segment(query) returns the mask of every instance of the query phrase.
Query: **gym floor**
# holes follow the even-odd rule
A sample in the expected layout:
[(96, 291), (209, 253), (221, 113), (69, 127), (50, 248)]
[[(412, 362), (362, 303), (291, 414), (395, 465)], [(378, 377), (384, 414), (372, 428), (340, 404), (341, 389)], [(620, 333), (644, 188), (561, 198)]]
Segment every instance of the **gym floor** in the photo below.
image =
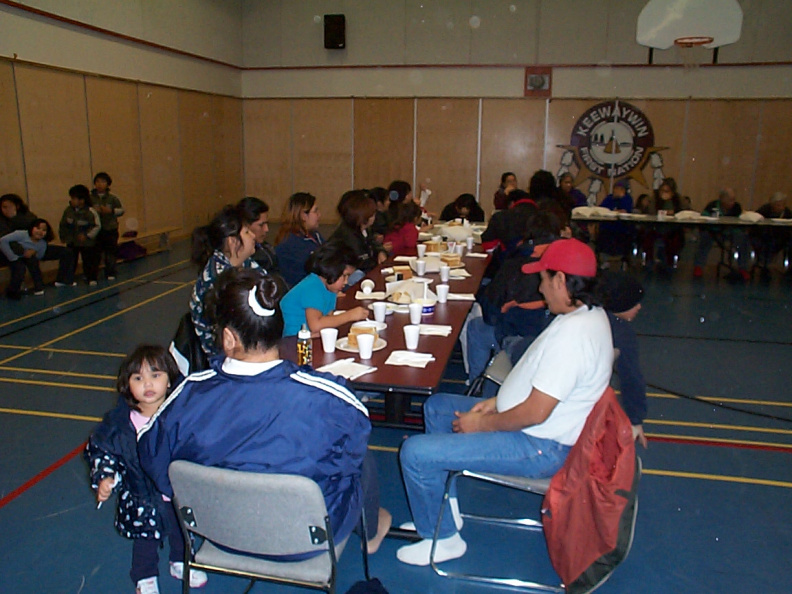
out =
[[(771, 282), (734, 285), (715, 279), (713, 267), (699, 280), (683, 265), (673, 274), (642, 274), (647, 293), (635, 326), (639, 336), (644, 374), (649, 385), (648, 450), (639, 448), (644, 467), (635, 540), (631, 554), (600, 592), (690, 593), (713, 592), (788, 592), (792, 576), (792, 508), (788, 504), (792, 490), (792, 399), (790, 393), (792, 342), (790, 282), (776, 271)], [(172, 250), (122, 265), (116, 282), (47, 290), (43, 297), (27, 296), (20, 302), (3, 301), (0, 311), (0, 448), (0, 591), (21, 594), (134, 592), (128, 576), (132, 545), (113, 529), (113, 504), (97, 510), (80, 450), (95, 424), (115, 404), (114, 380), (121, 358), (140, 342), (168, 343), (186, 306), (197, 271), (188, 262), (188, 246), (181, 241)], [(555, 582), (542, 537), (471, 525), (462, 530), (470, 548), (464, 558), (447, 564), (451, 569)], [(401, 541), (388, 539), (370, 560), (372, 572), (390, 592), (482, 592), (493, 588), (437, 577), (430, 568), (405, 567), (394, 558)], [(395, 525), (410, 519), (398, 468), (397, 447), (412, 431), (375, 428), (370, 445), (378, 461), (383, 505), (392, 511)], [(467, 483), (461, 487), (462, 511), (498, 508), (538, 512), (540, 498)], [(338, 591), (344, 592), (363, 575), (356, 542), (351, 542), (340, 561)], [(246, 581), (211, 574), (205, 593), (244, 592)], [(463, 392), (461, 360), (450, 362), (442, 389)], [(167, 574), (167, 554), (161, 554), (161, 592), (176, 594), (182, 585)], [(259, 582), (253, 592), (288, 592), (289, 588)]]

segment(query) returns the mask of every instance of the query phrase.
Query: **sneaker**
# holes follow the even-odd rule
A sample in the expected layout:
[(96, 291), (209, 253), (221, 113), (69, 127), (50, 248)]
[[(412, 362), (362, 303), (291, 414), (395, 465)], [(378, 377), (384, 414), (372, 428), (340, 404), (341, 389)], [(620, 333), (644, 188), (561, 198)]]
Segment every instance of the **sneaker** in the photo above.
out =
[(700, 266), (696, 266), (694, 267), (693, 276), (697, 278), (704, 276), (703, 275), (703, 268)]
[(114, 281), (116, 280), (116, 276), (114, 275), (110, 275), (105, 278), (109, 281)]
[[(190, 569), (190, 582), (189, 584), (191, 588), (201, 588), (207, 583), (208, 579), (207, 575), (204, 571)], [(170, 570), (170, 575), (179, 580), (183, 580), (184, 562), (169, 562)]]
[(89, 286), (97, 286), (97, 284), (98, 284), (96, 280), (92, 280), (88, 282)]
[(55, 287), (61, 287), (76, 286), (77, 284), (76, 282), (72, 282), (71, 284), (59, 282), (57, 280), (54, 284)]
[[(432, 539), (424, 539), (420, 541), (409, 545), (403, 546), (397, 550), (397, 558), (402, 562), (410, 565), (423, 566), (429, 565), (430, 561), (430, 553), (432, 545)], [(436, 563), (439, 563), (462, 557), (465, 553), (467, 547), (465, 542), (458, 533), (447, 538), (438, 540), (436, 546), (434, 559)]]
[(43, 296), (44, 294), (44, 290), (42, 289), (38, 289), (40, 290), (35, 290), (33, 294), (36, 296)]
[(155, 575), (154, 577), (146, 578), (138, 581), (136, 585), (136, 594), (158, 594), (160, 593), (158, 585), (158, 579)]

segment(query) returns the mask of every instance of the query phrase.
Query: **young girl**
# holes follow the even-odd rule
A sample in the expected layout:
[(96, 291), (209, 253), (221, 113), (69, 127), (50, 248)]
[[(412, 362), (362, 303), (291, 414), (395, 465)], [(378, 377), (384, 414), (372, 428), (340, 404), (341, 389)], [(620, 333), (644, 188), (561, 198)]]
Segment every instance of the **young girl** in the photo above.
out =
[(99, 172), (93, 178), (94, 188), (91, 192), (91, 199), (95, 209), (99, 213), (101, 224), (101, 229), (97, 237), (97, 249), (100, 257), (104, 253), (105, 267), (105, 275), (108, 281), (116, 280), (116, 263), (119, 233), (118, 228), (118, 218), (124, 214), (124, 209), (118, 197), (110, 192), (110, 187), (113, 179), (105, 172)]
[(319, 232), (319, 225), (321, 214), (315, 196), (305, 192), (297, 192), (290, 197), (281, 218), (281, 225), (276, 240), (276, 246), (275, 250), (278, 260), (281, 274), (290, 287), (296, 286), (306, 275), (305, 265), (309, 257), (325, 240)]
[[(71, 252), (61, 246), (52, 246), (47, 244), (53, 239), (54, 235), (48, 222), (43, 219), (34, 219), (27, 231), (14, 231), (0, 238), (0, 250), (8, 260), (11, 271), (11, 277), (6, 294), (8, 298), (18, 300), (21, 296), (21, 287), (25, 274), (25, 270), (29, 270), (34, 283), (34, 295), (44, 295), (43, 279), (39, 264), (40, 261), (59, 260), (58, 276), (56, 282), (60, 285), (71, 285), (73, 280), (73, 268)], [(23, 253), (17, 254), (11, 244), (17, 246)]]
[(84, 272), (89, 285), (94, 287), (97, 283), (99, 262), (101, 255), (96, 246), (96, 239), (101, 229), (100, 215), (93, 209), (89, 191), (86, 186), (79, 184), (69, 188), (70, 204), (64, 211), (59, 226), (59, 234), (60, 238), (71, 252), (73, 261), (71, 265), (76, 266), (79, 256), (82, 255)]
[[(166, 534), (170, 544), (170, 573), (174, 578), (183, 579), (184, 542), (172, 503), (164, 499), (153, 483), (143, 471), (137, 453), (136, 433), (162, 405), (178, 378), (178, 370), (168, 351), (160, 346), (142, 345), (126, 358), (119, 369), (117, 388), (120, 395), (117, 407), (105, 415), (103, 420), (90, 437), (86, 446), (85, 456), (89, 463), (91, 483), (100, 507), (114, 491), (119, 494), (115, 519), (115, 526), (121, 535), (134, 540), (130, 577), (135, 584), (137, 594), (158, 594), (158, 547)], [(190, 587), (201, 587), (207, 582), (206, 573), (190, 570)]]
[(329, 243), (320, 247), (309, 257), (308, 266), (310, 273), (284, 296), (280, 304), (284, 319), (284, 336), (295, 335), (305, 323), (313, 335), (317, 335), (322, 328), (337, 328), (349, 322), (364, 320), (368, 318), (368, 310), (362, 307), (357, 307), (338, 315), (332, 315), (338, 294), (344, 287), (349, 277), (355, 270), (356, 256), (350, 249), (340, 244)]
[(204, 352), (208, 357), (217, 354), (221, 351), (216, 343), (212, 325), (205, 315), (205, 297), (214, 284), (217, 278), (224, 270), (234, 267), (258, 268), (258, 264), (251, 259), (256, 249), (255, 236), (248, 226), (244, 224), (243, 217), (239, 209), (229, 205), (216, 215), (209, 225), (195, 229), (193, 233), (193, 246), (192, 261), (199, 266), (202, 270), (196, 282), (190, 301), (190, 309), (192, 321)]
[(416, 249), (419, 234), (418, 229), (421, 224), (422, 211), (418, 205), (411, 201), (401, 203), (384, 239), (385, 245), (390, 244), (391, 256), (408, 255), (415, 255)]

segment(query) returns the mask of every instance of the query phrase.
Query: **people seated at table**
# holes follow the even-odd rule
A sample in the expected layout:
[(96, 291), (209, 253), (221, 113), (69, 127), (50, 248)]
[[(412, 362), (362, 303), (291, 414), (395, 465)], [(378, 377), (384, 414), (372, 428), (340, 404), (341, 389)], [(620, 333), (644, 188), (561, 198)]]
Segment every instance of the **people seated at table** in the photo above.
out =
[(395, 217), (390, 223), (388, 230), (385, 235), (383, 247), (387, 248), (392, 256), (409, 255), (415, 255), (419, 234), (418, 230), (421, 224), (422, 212), (419, 206), (410, 200), (399, 204), (395, 212)]
[[(745, 231), (733, 227), (723, 228), (710, 226), (699, 229), (698, 244), (694, 260), (694, 277), (701, 277), (703, 273), (703, 268), (706, 264), (714, 242), (723, 250), (728, 250), (730, 255), (736, 250), (738, 254), (738, 274), (745, 282), (751, 278), (748, 269), (750, 257)], [(719, 192), (718, 199), (709, 202), (703, 210), (702, 215), (710, 217), (739, 217), (742, 213), (742, 207), (738, 201), (732, 188), (725, 188)], [(731, 265), (731, 258), (729, 257), (729, 265)]]
[(369, 196), (374, 199), (376, 207), (375, 218), (374, 222), (371, 227), (377, 241), (384, 243), (384, 237), (388, 230), (388, 209), (389, 205), (388, 192), (384, 187), (375, 187), (368, 190)]
[(284, 336), (296, 335), (304, 323), (314, 336), (318, 335), (322, 328), (337, 328), (351, 322), (365, 320), (370, 312), (365, 307), (356, 307), (337, 315), (333, 315), (338, 295), (344, 288), (350, 275), (354, 272), (357, 260), (356, 256), (348, 247), (339, 243), (330, 242), (321, 246), (310, 255), (306, 267), (309, 271), (308, 275), (290, 290), (283, 298), (280, 304), (284, 319)]
[(452, 221), (456, 219), (464, 219), (470, 222), (479, 222), (483, 223), (485, 220), (485, 213), (478, 203), (474, 195), (467, 193), (463, 193), (457, 197), (454, 201), (446, 205), (443, 209), (440, 216), (440, 220), (445, 221)]
[(278, 346), (283, 330), (283, 318), (279, 305), (279, 287), (275, 280), (256, 270), (230, 268), (218, 277), (211, 302), (211, 317), (217, 328), (218, 344), (223, 355), (213, 360), (211, 370), (192, 375), (179, 385), (138, 434), (138, 447), (141, 465), (163, 495), (174, 496), (167, 469), (173, 460), (185, 460), (202, 465), (248, 472), (293, 474), (309, 477), (318, 484), (324, 496), (336, 543), (341, 543), (358, 523), (362, 512), (367, 515), (369, 552), (376, 550), (390, 525), (390, 515), (379, 507), (379, 494), (375, 464), (367, 449), (371, 426), (365, 406), (346, 387), (344, 378), (317, 372), (281, 359)]
[[(652, 230), (647, 230), (642, 239), (642, 248), (647, 258), (648, 267), (657, 263), (666, 268), (670, 269), (675, 267), (680, 253), (685, 244), (684, 229), (671, 226), (660, 226)], [(654, 191), (654, 200), (643, 214), (656, 215), (661, 212), (665, 215), (670, 217), (684, 209), (682, 198), (678, 191), (676, 181), (669, 177), (663, 179), (662, 184)]]
[(355, 270), (348, 280), (348, 285), (354, 285), (367, 273), (387, 258), (387, 252), (370, 231), (370, 227), (375, 219), (376, 206), (373, 199), (363, 190), (352, 190), (344, 194), (341, 199), (341, 205), (339, 210), (342, 220), (331, 236), (329, 242), (339, 243), (348, 247), (356, 256)]
[(582, 192), (574, 187), (574, 177), (569, 171), (560, 176), (559, 180), (560, 202), (567, 212), (567, 217), (569, 221), (572, 236), (586, 243), (590, 241), (591, 234), (587, 223), (571, 220), (573, 208), (583, 206), (587, 206), (587, 196)]
[(299, 283), (307, 274), (305, 267), (309, 255), (325, 242), (319, 230), (319, 223), (321, 216), (319, 206), (315, 197), (309, 193), (299, 192), (290, 196), (281, 218), (281, 225), (277, 234), (275, 252), (277, 257), (281, 275), (290, 288)]
[[(636, 231), (633, 226), (627, 223), (619, 221), (606, 221), (599, 224), (599, 231), (596, 241), (597, 249), (600, 255), (604, 259), (603, 266), (608, 265), (607, 258), (613, 256), (627, 259), (632, 249)], [(629, 191), (629, 179), (621, 179), (615, 182), (612, 193), (606, 196), (602, 201), (601, 206), (617, 213), (631, 213), (633, 209), (633, 201)]]
[(209, 225), (196, 228), (192, 235), (192, 260), (201, 270), (194, 287), (190, 301), (191, 320), (205, 355), (212, 356), (219, 353), (219, 346), (215, 343), (214, 328), (206, 314), (206, 297), (221, 273), (231, 267), (258, 268), (258, 264), (251, 258), (256, 249), (255, 236), (248, 226), (244, 224), (240, 210), (236, 206), (226, 205), (213, 219)]
[[(555, 318), (533, 343), (506, 378), (495, 397), (485, 400), (450, 394), (436, 394), (427, 400), (424, 407), (425, 434), (410, 437), (401, 445), (400, 460), (406, 491), (415, 528), (422, 541), (401, 547), (397, 552), (398, 559), (410, 565), (427, 565), (440, 509), (447, 503), (442, 499), (448, 472), (464, 469), (537, 478), (551, 476), (559, 470), (581, 432), (589, 413), (608, 387), (613, 361), (613, 347), (608, 319), (595, 298), (597, 266), (596, 256), (590, 247), (576, 239), (554, 241), (545, 251), (539, 261), (522, 267), (526, 274), (538, 272), (541, 276), (540, 290)], [(458, 533), (461, 524), (453, 492), (439, 529), (435, 560), (440, 563), (464, 555), (467, 545)]]
[(517, 176), (512, 172), (509, 171), (502, 174), (500, 184), (494, 195), (493, 200), (494, 208), (497, 210), (503, 210), (509, 207), (509, 194), (514, 190), (518, 188)]
[(600, 300), (607, 314), (611, 327), (614, 348), (620, 353), (615, 362), (615, 368), (617, 372), (621, 405), (631, 422), (633, 431), (633, 437), (646, 448), (647, 441), (643, 428), (643, 422), (647, 415), (646, 385), (641, 371), (638, 340), (631, 324), (641, 310), (641, 301), (644, 295), (644, 290), (639, 280), (629, 273), (605, 271), (600, 278), (599, 285)]
[(256, 250), (252, 258), (266, 274), (274, 274), (279, 272), (277, 256), (274, 249), (266, 240), (269, 229), (269, 206), (261, 199), (254, 197), (245, 197), (238, 204), (243, 220), (253, 233), (256, 241)]
[[(792, 233), (785, 229), (761, 227), (750, 230), (750, 240), (756, 253), (757, 262), (760, 267), (760, 274), (765, 281), (769, 278), (768, 264), (779, 251), (786, 249), (788, 253), (792, 253)], [(762, 206), (756, 211), (766, 219), (792, 219), (792, 210), (786, 206), (787, 196), (781, 192), (775, 192), (767, 203)]]

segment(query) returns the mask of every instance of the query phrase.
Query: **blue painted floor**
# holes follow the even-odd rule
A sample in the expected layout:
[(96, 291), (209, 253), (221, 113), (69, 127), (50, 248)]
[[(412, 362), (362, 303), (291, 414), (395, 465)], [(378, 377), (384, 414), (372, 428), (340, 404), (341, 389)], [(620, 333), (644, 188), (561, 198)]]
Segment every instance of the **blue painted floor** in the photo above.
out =
[[(769, 284), (734, 285), (713, 279), (714, 269), (695, 281), (684, 265), (672, 275), (645, 273), (646, 298), (634, 328), (639, 333), (644, 373), (650, 386), (649, 449), (641, 451), (644, 466), (635, 543), (629, 558), (599, 591), (607, 593), (789, 592), (792, 581), (792, 463), (792, 370), (791, 284), (777, 273)], [(97, 510), (81, 456), (73, 456), (103, 413), (115, 404), (114, 379), (121, 358), (141, 341), (168, 343), (187, 304), (196, 272), (187, 261), (188, 247), (182, 242), (172, 250), (121, 266), (118, 281), (96, 287), (48, 288), (45, 296), (0, 304), (0, 593), (102, 593), (135, 591), (128, 577), (131, 547), (112, 527), (113, 505)], [(467, 555), (448, 567), (555, 580), (542, 539), (469, 525), (462, 533), (470, 545)], [(491, 588), (442, 579), (429, 569), (404, 566), (394, 559), (400, 541), (388, 540), (371, 560), (371, 570), (392, 593), (483, 592)], [(370, 444), (377, 458), (384, 506), (391, 510), (396, 524), (410, 519), (397, 465), (397, 447), (410, 432), (377, 428)], [(462, 509), (538, 510), (539, 499), (470, 484), (461, 486)], [(340, 561), (339, 593), (363, 577), (355, 542)], [(203, 593), (243, 592), (246, 584), (242, 580), (213, 575)], [(442, 388), (463, 392), (461, 364), (453, 360)], [(180, 584), (168, 576), (163, 553), (161, 592), (180, 593)], [(260, 583), (253, 592), (298, 591)]]

